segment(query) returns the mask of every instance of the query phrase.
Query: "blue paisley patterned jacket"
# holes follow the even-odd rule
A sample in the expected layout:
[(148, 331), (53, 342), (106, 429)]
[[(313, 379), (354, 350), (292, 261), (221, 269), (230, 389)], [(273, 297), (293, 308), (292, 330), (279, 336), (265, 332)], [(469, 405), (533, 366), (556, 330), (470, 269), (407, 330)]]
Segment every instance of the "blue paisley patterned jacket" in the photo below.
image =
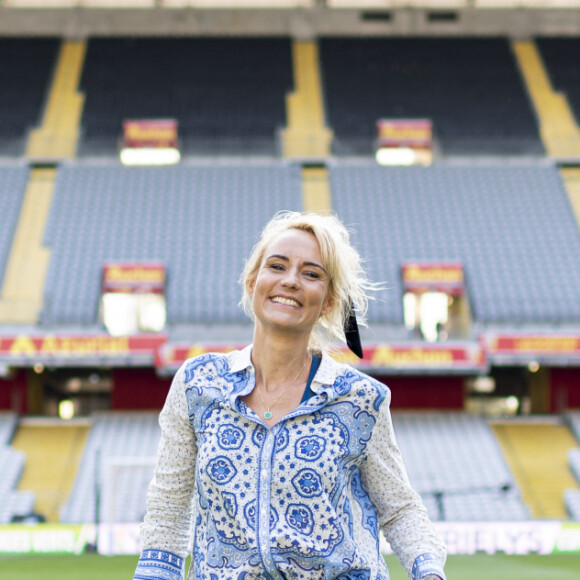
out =
[(143, 580), (181, 580), (184, 573), (184, 563), (193, 525), (193, 553), (188, 577), (192, 580), (272, 580), (293, 579), (388, 580), (389, 574), (378, 545), (380, 529), (413, 580), (433, 572), (444, 579), (445, 548), (436, 534), (417, 493), (411, 488), (395, 438), (389, 409), (390, 392), (386, 386), (350, 366), (340, 364), (324, 353), (310, 390), (315, 394), (271, 428), (239, 399), (253, 390), (256, 381), (249, 348), (227, 354), (208, 354), (187, 360), (176, 374), (160, 417), (162, 432), (157, 467), (147, 495), (147, 514), (141, 527), (142, 553), (133, 578)]

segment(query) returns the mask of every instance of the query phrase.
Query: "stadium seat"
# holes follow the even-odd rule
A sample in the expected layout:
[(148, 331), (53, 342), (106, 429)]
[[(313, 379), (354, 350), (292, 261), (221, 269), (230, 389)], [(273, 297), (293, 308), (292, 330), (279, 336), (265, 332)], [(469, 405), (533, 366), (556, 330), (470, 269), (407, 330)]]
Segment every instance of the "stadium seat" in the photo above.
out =
[(580, 50), (580, 41), (579, 37), (547, 36), (536, 38), (536, 43), (540, 51), (554, 89), (565, 96), (574, 113), (576, 124), (580, 126), (580, 80), (578, 73), (576, 56)]
[(395, 411), (392, 416), (397, 437), (412, 484), (421, 495), (432, 519), (458, 521), (523, 520), (530, 519), (530, 513), (522, 501), (513, 478), (493, 433), (484, 418), (460, 412), (407, 412)]
[(580, 321), (580, 277), (576, 262), (580, 251), (580, 232), (557, 169), (549, 164), (485, 163), (441, 164), (430, 167), (381, 167), (372, 162), (344, 160), (329, 167), (334, 209), (354, 231), (355, 242), (367, 260), (371, 279), (385, 281), (390, 289), (368, 307), (370, 323), (401, 324), (403, 320), (400, 266), (403, 262), (416, 260), (457, 261), (464, 265), (467, 291), (474, 319), (484, 323), (533, 323), (562, 324)]
[(45, 305), (42, 315), (43, 325), (97, 325), (102, 269), (108, 261), (161, 261), (166, 265), (168, 279), (166, 291), (169, 323), (198, 323), (202, 324), (245, 323), (247, 319), (238, 306), (241, 293), (236, 281), (258, 232), (272, 215), (280, 209), (300, 210), (302, 206), (300, 168), (279, 162), (190, 164), (161, 168), (126, 168), (117, 163), (100, 163), (81, 162), (63, 166), (59, 172), (54, 194), (54, 199), (45, 234), (45, 243), (52, 251), (45, 289)]
[(380, 119), (432, 119), (438, 151), (444, 155), (544, 155), (532, 107), (520, 75), (507, 38), (392, 38), (344, 38), (325, 36), (319, 40), (328, 122), (334, 133), (333, 151), (337, 155), (374, 155), (374, 144), (377, 137), (376, 122)]
[(580, 521), (580, 490), (576, 489), (567, 489), (564, 494), (564, 500), (569, 514), (571, 519), (576, 521)]
[(182, 154), (208, 157), (218, 155), (278, 155), (280, 150), (278, 135), (286, 121), (285, 96), (293, 87), (290, 38), (275, 38), (196, 37), (192, 38), (92, 38), (89, 42), (81, 88), (87, 94), (82, 122), (83, 134), (79, 153), (84, 156), (115, 156), (124, 120), (169, 118), (178, 120)]
[(0, 228), (0, 289), (1, 289), (10, 252), (24, 197), (29, 171), (28, 167), (24, 164), (19, 162), (0, 164), (0, 214), (2, 217), (2, 228)]
[(17, 414), (13, 412), (0, 412), (0, 447), (7, 446), (10, 442), (14, 433), (17, 423)]
[[(69, 498), (61, 510), (61, 521), (68, 523), (90, 523), (96, 521), (96, 487), (98, 482), (100, 490), (100, 521), (124, 523), (141, 521), (145, 512), (145, 492), (153, 474), (153, 462), (156, 455), (160, 434), (156, 413), (101, 413), (95, 415), (79, 467), (74, 486)], [(127, 470), (121, 470), (113, 476), (108, 475), (108, 466), (111, 460), (126, 460)]]
[(44, 100), (60, 43), (60, 39), (48, 37), (42, 38), (20, 37), (16, 38), (2, 37), (0, 41), (0, 85), (2, 89), (0, 93), (0, 156), (18, 157), (23, 154), (29, 130), (39, 123)]

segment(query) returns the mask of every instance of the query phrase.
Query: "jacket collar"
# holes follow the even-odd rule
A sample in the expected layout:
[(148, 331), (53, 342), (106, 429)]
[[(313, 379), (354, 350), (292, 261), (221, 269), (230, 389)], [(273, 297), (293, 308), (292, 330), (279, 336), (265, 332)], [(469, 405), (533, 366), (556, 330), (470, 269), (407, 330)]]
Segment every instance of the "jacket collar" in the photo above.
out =
[[(317, 394), (327, 393), (329, 399), (333, 399), (334, 391), (333, 386), (336, 380), (337, 376), (344, 373), (346, 365), (339, 363), (327, 353), (322, 351), (321, 363), (312, 382), (311, 387), (312, 391)], [(247, 379), (247, 383), (245, 387), (235, 395), (242, 396), (251, 392), (255, 383), (255, 373), (253, 364), (251, 360), (252, 343), (242, 350), (229, 352), (227, 356), (230, 370), (230, 374), (243, 373)]]

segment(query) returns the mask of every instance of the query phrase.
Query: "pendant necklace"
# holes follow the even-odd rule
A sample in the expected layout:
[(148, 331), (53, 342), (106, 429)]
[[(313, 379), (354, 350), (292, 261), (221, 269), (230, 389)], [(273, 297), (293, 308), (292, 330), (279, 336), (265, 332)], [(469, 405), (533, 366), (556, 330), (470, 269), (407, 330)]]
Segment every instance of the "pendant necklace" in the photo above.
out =
[(304, 364), (292, 381), (285, 384), (279, 394), (274, 401), (274, 402), (269, 405), (266, 404), (262, 396), (259, 387), (256, 390), (261, 401), (266, 410), (263, 414), (264, 419), (271, 419), (273, 415), (271, 410), (279, 400), (285, 391), (288, 385), (294, 383), (298, 378), (304, 369), (308, 360), (308, 357)]

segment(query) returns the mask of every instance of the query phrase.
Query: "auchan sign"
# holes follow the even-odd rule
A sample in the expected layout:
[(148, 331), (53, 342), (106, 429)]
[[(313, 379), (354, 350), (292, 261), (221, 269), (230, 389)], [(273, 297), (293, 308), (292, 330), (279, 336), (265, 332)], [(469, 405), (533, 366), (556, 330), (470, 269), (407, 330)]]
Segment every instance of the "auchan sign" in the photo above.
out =
[[(484, 370), (486, 366), (486, 359), (484, 351), (478, 343), (461, 343), (453, 344), (448, 342), (431, 344), (418, 343), (408, 344), (387, 344), (365, 345), (363, 349), (364, 357), (361, 361), (346, 346), (333, 353), (334, 358), (341, 362), (347, 363), (364, 370), (398, 370), (423, 372), (427, 371)], [(211, 352), (220, 353), (242, 348), (246, 345), (222, 344), (213, 345), (197, 343), (189, 345), (166, 344), (159, 348), (157, 365), (166, 369), (176, 369), (188, 358)]]
[(124, 361), (133, 357), (144, 358), (150, 358), (152, 363), (158, 348), (167, 341), (166, 334), (137, 335), (126, 337), (114, 337), (105, 334), (87, 335), (58, 335), (54, 334), (40, 335), (23, 335), (4, 337), (0, 338), (0, 356), (10, 364), (30, 364), (36, 362), (44, 362), (56, 359), (75, 361), (79, 359), (86, 359), (96, 364), (104, 358), (108, 360), (117, 358)]

